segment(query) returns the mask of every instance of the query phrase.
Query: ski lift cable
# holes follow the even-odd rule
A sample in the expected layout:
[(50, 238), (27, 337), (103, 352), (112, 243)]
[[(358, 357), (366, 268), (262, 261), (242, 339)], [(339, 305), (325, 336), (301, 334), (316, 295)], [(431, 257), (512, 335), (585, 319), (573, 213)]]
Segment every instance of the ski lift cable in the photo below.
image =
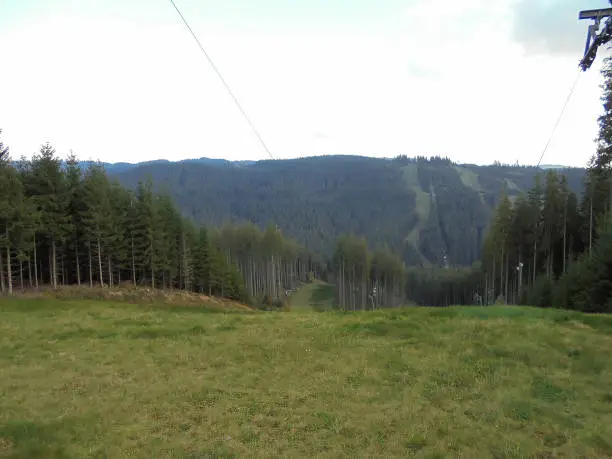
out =
[[(574, 93), (582, 72), (580, 68), (576, 77), (571, 87), (560, 112), (555, 123), (541, 154), (540, 155), (536, 168), (540, 167), (542, 160), (549, 147), (551, 142), (570, 101)], [(514, 211), (509, 227), (513, 225), (517, 217), (517, 213)], [(521, 261), (519, 264), (516, 268), (518, 272), (521, 272), (524, 265)], [(506, 233), (506, 238), (508, 235)]]
[(574, 93), (579, 80), (582, 73), (583, 72), (579, 69), (576, 77), (571, 87), (567, 97), (564, 103), (550, 134), (546, 143), (540, 156), (536, 167), (539, 167), (542, 161), (544, 156), (548, 149), (553, 139), (557, 129), (563, 117), (569, 103)]
[(174, 1), (175, 0), (169, 0), (172, 5), (180, 17), (202, 52), (217, 75), (225, 87), (227, 91), (237, 106), (239, 110), (257, 137), (264, 149), (271, 159), (275, 159), (259, 132), (256, 128), (238, 100), (232, 91), (222, 75), (203, 46), (193, 30), (190, 26), (182, 13)]

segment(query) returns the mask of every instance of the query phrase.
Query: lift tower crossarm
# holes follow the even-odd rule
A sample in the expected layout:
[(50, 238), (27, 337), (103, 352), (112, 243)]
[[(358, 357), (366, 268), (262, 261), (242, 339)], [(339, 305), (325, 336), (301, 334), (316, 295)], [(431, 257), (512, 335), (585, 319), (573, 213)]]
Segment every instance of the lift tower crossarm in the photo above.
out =
[(612, 16), (612, 8), (607, 8), (605, 9), (587, 10), (579, 12), (579, 20), (588, 19), (595, 19), (599, 18)]

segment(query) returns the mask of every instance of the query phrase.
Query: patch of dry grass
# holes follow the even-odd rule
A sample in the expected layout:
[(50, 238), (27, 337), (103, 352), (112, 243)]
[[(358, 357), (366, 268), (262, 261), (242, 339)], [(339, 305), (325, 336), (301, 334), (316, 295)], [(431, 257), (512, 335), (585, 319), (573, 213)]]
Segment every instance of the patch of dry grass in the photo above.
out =
[(356, 314), (302, 312), (258, 314), (208, 313), (204, 310), (130, 305), (96, 301), (21, 300), (0, 301), (0, 457), (27, 458), (118, 457), (348, 457), (611, 457), (612, 451), (612, 368), (608, 354), (612, 346), (612, 322), (606, 317), (519, 308), (413, 309)]
[(30, 289), (22, 291), (17, 290), (15, 295), (19, 298), (30, 299), (68, 300), (104, 300), (114, 302), (126, 302), (134, 304), (151, 304), (173, 306), (191, 306), (196, 307), (201, 306), (209, 309), (254, 311), (255, 309), (241, 303), (224, 298), (214, 297), (202, 294), (194, 293), (183, 290), (167, 289), (163, 290), (140, 286), (133, 286), (130, 282), (113, 288), (94, 286), (93, 288), (85, 285), (81, 286), (67, 286), (57, 289), (47, 286), (36, 289)]

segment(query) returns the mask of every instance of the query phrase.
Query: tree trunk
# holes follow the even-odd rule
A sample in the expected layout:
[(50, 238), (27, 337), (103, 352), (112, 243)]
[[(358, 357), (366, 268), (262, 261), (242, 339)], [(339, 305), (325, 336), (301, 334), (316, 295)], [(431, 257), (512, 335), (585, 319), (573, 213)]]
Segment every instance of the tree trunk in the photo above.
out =
[(2, 254), (0, 250), (0, 291), (3, 295), (4, 294), (6, 289), (5, 283), (4, 272), (4, 264)]
[(64, 255), (62, 252), (60, 264), (61, 270), (62, 279), (61, 280), (61, 284), (63, 287), (66, 283), (65, 278), (66, 280), (65, 268), (64, 259)]
[(20, 288), (23, 292), (24, 288), (24, 284), (23, 269), (23, 261), (20, 257), (19, 264), (20, 262)]
[(104, 287), (103, 276), (102, 260), (101, 247), (100, 238), (97, 238), (97, 254), (98, 262), (99, 274), (100, 278), (99, 279), (101, 288), (102, 287)]
[(31, 259), (29, 255), (28, 257), (28, 277), (29, 287), (32, 288), (33, 286), (32, 278)]
[(135, 261), (134, 242), (133, 234), (132, 233), (131, 240), (131, 244), (132, 264), (132, 281), (135, 286), (136, 284), (136, 278)]
[(338, 287), (339, 299), (338, 297), (339, 308), (343, 310), (345, 309), (344, 300), (344, 260), (342, 260), (338, 274), (338, 281), (337, 281), (339, 288)]
[(356, 288), (356, 279), (355, 268), (353, 265), (353, 268), (351, 272), (350, 289), (351, 297), (352, 311), (356, 311), (357, 304), (357, 300), (355, 292)]
[(78, 247), (78, 243), (76, 241), (75, 243), (76, 265), (77, 283), (77, 285), (81, 286), (81, 277), (79, 253)]
[(154, 247), (152, 242), (150, 246), (151, 254), (151, 264), (150, 268), (151, 272), (151, 287), (154, 288), (155, 288), (155, 284), (154, 267), (154, 261), (155, 263), (154, 256)]
[(501, 249), (500, 266), (500, 296), (504, 294), (504, 248), (503, 244)]
[(522, 279), (523, 265), (521, 261), (521, 259), (519, 259), (519, 268), (518, 277), (517, 284), (518, 282), (517, 293), (517, 304), (521, 303), (522, 297)]
[(567, 205), (566, 203), (566, 208), (564, 221), (563, 238), (563, 274), (565, 274), (566, 270), (566, 256), (567, 258), (566, 250), (567, 230)]
[(591, 194), (590, 204), (589, 223), (589, 258), (591, 257), (592, 253), (592, 244), (593, 224), (593, 201), (592, 192)]
[[(50, 248), (47, 252), (47, 257), (49, 276), (49, 285), (53, 286), (53, 271), (52, 252)], [(42, 261), (41, 259), (41, 273), (43, 272)], [(44, 274), (42, 277), (43, 283), (44, 281)]]
[(7, 239), (6, 255), (7, 261), (6, 260), (7, 266), (7, 289), (8, 295), (12, 295), (13, 291), (12, 278), (11, 255), (10, 246), (8, 242), (9, 238), (8, 229), (7, 229), (5, 234)]
[(362, 276), (361, 291), (361, 300), (362, 304), (361, 306), (363, 311), (367, 310), (366, 309), (367, 303), (367, 285), (366, 287), (367, 278), (365, 274), (365, 268)]
[(550, 273), (549, 276), (551, 280), (554, 278), (554, 251), (551, 247), (550, 253), (549, 272)]
[(493, 260), (492, 276), (491, 281), (491, 286), (493, 286), (488, 288), (490, 289), (492, 288), (493, 293), (491, 298), (487, 292), (488, 301), (493, 303), (494, 305), (496, 298), (497, 298), (495, 293), (496, 285), (496, 255), (494, 255)]
[(39, 286), (38, 271), (37, 252), (37, 248), (35, 234), (34, 237), (34, 273), (35, 287), (38, 288)]
[(506, 304), (509, 304), (508, 297), (508, 293), (509, 273), (509, 257), (510, 256), (506, 255), (505, 282), (505, 291), (504, 296)]
[(609, 189), (608, 198), (609, 199), (608, 206), (608, 212), (612, 212), (612, 176), (608, 170), (608, 185)]
[(112, 287), (113, 287), (113, 279), (112, 266), (110, 254), (108, 257), (107, 255), (108, 265), (108, 274), (109, 286)]
[(89, 264), (89, 279), (90, 287), (93, 287), (93, 268), (92, 259), (91, 242), (88, 242), (88, 246)]
[(44, 267), (43, 260), (42, 257), (39, 261), (38, 270), (39, 268), (40, 281), (40, 285), (44, 285)]
[(532, 277), (533, 275), (532, 285), (535, 284), (536, 280), (537, 272), (537, 234), (534, 240), (534, 244), (533, 263), (533, 270)]
[(55, 235), (53, 235), (52, 238), (52, 280), (53, 288), (56, 289), (57, 287), (57, 261), (56, 246)]

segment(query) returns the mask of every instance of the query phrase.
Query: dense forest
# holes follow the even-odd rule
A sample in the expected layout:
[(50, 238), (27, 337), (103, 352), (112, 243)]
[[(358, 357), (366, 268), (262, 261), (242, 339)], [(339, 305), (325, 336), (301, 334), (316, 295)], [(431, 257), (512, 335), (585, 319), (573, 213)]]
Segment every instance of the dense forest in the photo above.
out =
[(116, 180), (110, 181), (102, 165), (92, 163), (84, 171), (73, 156), (63, 166), (52, 146), (46, 144), (29, 160), (10, 162), (8, 147), (0, 143), (0, 290), (10, 295), (15, 288), (24, 289), (47, 284), (55, 287), (68, 284), (111, 286), (125, 282), (163, 288), (177, 288), (269, 305), (282, 299), (284, 291), (316, 274), (319, 265), (306, 250), (287, 238), (274, 226), (261, 230), (253, 225), (227, 226), (219, 229), (200, 227), (181, 215), (167, 195), (153, 193), (151, 182), (140, 182), (133, 190), (124, 188)]
[[(111, 286), (125, 282), (162, 288), (178, 288), (270, 306), (283, 306), (290, 292), (302, 283), (319, 277), (335, 284), (337, 307), (346, 310), (365, 310), (411, 303), (437, 305), (527, 301), (537, 305), (550, 301), (554, 280), (573, 271), (569, 269), (586, 245), (587, 233), (590, 247), (601, 230), (591, 224), (587, 229), (584, 210), (587, 203), (593, 224), (604, 213), (608, 187), (596, 177), (596, 167), (589, 169), (590, 184), (580, 200), (568, 185), (567, 175), (552, 170), (534, 176), (535, 186), (524, 194), (515, 183), (504, 177), (504, 169), (513, 169), (515, 180), (531, 168), (492, 166), (501, 176), (490, 181), (501, 185), (502, 193), (496, 198), (474, 187), (475, 175), (470, 176), (472, 187), (465, 186), (467, 168), (441, 158), (396, 158), (386, 163), (365, 159), (384, 168), (387, 179), (400, 170), (403, 183), (414, 180), (422, 191), (397, 188), (398, 204), (412, 201), (413, 205), (397, 215), (399, 223), (405, 217), (413, 221), (391, 235), (379, 227), (382, 214), (389, 211), (372, 190), (364, 187), (357, 215), (350, 209), (352, 188), (344, 189), (346, 212), (363, 219), (363, 227), (381, 230), (372, 242), (355, 230), (335, 237), (333, 252), (327, 256), (284, 236), (282, 228), (273, 224), (273, 214), (264, 228), (255, 222), (227, 223), (221, 226), (197, 226), (193, 219), (180, 213), (169, 194), (155, 192), (151, 179), (137, 182), (132, 188), (124, 187), (98, 163), (80, 163), (74, 156), (62, 163), (49, 143), (29, 160), (10, 161), (8, 147), (1, 145), (0, 184), (3, 191), (0, 206), (0, 290), (9, 294), (14, 290), (48, 285), (82, 284)], [(414, 248), (412, 268), (406, 261), (406, 251), (393, 246), (394, 237), (411, 230), (404, 242)], [(497, 203), (491, 220), (483, 203)], [(362, 163), (360, 158), (334, 158), (342, 163)], [(317, 218), (314, 214), (309, 227), (316, 235)], [(419, 201), (429, 203), (427, 215), (419, 207)], [(316, 158), (309, 161), (329, 162), (331, 158)], [(344, 179), (354, 189), (357, 185), (349, 178)], [(376, 186), (385, 191), (383, 179)], [(481, 260), (464, 266), (481, 255)], [(521, 271), (513, 269), (523, 262)]]
[[(532, 188), (510, 200), (506, 187), (502, 189), (489, 229), (483, 241), (482, 258), (469, 267), (453, 267), (444, 259), (442, 265), (425, 268), (407, 268), (398, 255), (388, 251), (370, 253), (365, 239), (353, 236), (339, 238), (330, 271), (334, 273), (338, 305), (345, 309), (362, 309), (396, 305), (411, 302), (422, 305), (521, 304), (549, 307), (553, 305), (586, 311), (612, 311), (612, 221), (609, 211), (612, 205), (608, 160), (602, 157), (603, 143), (600, 152), (589, 170), (582, 199), (569, 189), (566, 176), (552, 170), (537, 176)], [(385, 299), (381, 302), (373, 299), (377, 293)]]
[[(458, 165), (445, 158), (429, 157), (381, 159), (352, 156), (325, 156), (288, 160), (231, 163), (206, 159), (178, 162), (151, 162), (129, 167), (125, 165), (108, 165), (109, 174), (129, 189), (150, 178), (158, 191), (168, 192), (183, 215), (200, 224), (217, 228), (227, 223), (251, 222), (263, 229), (273, 221), (286, 235), (327, 259), (333, 256), (336, 240), (345, 233), (365, 238), (373, 249), (382, 249), (385, 245), (398, 254), (407, 266), (439, 266), (446, 260), (452, 267), (469, 266), (481, 256), (482, 244), (503, 186), (512, 200), (531, 186), (541, 169), (496, 164), (491, 166)], [(569, 189), (581, 195), (584, 169), (569, 169), (562, 172), (567, 176)]]

